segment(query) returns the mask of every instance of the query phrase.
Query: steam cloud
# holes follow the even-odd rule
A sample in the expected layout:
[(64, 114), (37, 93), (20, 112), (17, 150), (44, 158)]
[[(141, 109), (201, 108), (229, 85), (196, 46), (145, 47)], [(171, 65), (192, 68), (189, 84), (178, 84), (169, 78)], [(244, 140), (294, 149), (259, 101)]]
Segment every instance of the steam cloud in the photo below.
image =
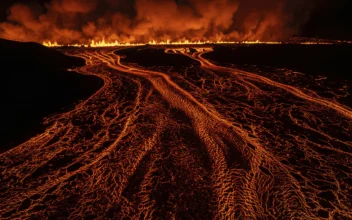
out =
[(136, 0), (132, 1), (118, 0), (53, 0), (45, 5), (45, 9), (40, 10), (32, 5), (18, 4), (12, 6), (8, 11), (7, 21), (0, 23), (0, 37), (20, 41), (33, 41), (40, 42), (48, 40), (63, 43), (87, 43), (91, 40), (100, 40), (126, 42), (147, 42), (151, 40), (162, 41), (170, 40), (175, 41), (182, 40), (199, 41), (216, 41), (220, 40), (229, 41), (258, 40), (282, 40), (296, 33), (299, 28), (307, 19), (314, 0)]

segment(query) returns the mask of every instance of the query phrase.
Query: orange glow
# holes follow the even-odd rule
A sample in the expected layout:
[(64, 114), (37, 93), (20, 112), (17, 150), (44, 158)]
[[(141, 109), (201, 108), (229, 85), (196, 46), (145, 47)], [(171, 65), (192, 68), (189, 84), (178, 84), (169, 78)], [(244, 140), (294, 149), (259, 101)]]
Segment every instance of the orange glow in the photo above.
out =
[(308, 45), (317, 45), (319, 44), (330, 45), (334, 43), (326, 42), (303, 42), (299, 44)]
[(124, 46), (139, 46), (144, 44), (132, 43), (121, 43), (117, 41), (113, 42), (105, 42), (104, 38), (102, 41), (94, 42), (96, 41), (92, 40), (90, 45), (88, 46), (93, 47), (107, 47)]
[[(279, 215), (281, 219), (291, 219), (294, 215), (301, 219), (351, 219), (350, 198), (350, 183), (337, 175), (343, 175), (351, 179), (351, 131), (352, 109), (331, 99), (321, 97), (313, 90), (292, 85), (290, 75), (284, 75), (288, 83), (282, 82), (274, 72), (269, 76), (228, 67), (207, 59), (206, 54), (214, 49), (205, 45), (190, 50), (188, 46), (165, 46), (165, 52), (190, 58), (201, 65), (190, 64), (183, 69), (152, 67), (147, 68), (131, 63), (118, 51), (122, 48), (76, 49), (63, 51), (70, 55), (80, 57), (86, 61), (86, 65), (72, 69), (82, 74), (97, 76), (104, 80), (104, 86), (86, 100), (79, 103), (69, 112), (49, 116), (45, 119), (46, 131), (34, 137), (0, 156), (2, 192), (1, 215), (9, 219), (25, 219), (30, 216), (39, 218), (52, 210), (54, 218), (61, 215), (61, 209), (67, 209), (66, 218), (81, 219), (89, 214), (100, 217), (108, 210), (110, 216), (120, 219), (125, 218), (134, 219), (147, 218), (175, 219), (185, 213), (197, 213), (196, 219), (269, 219)], [(338, 210), (340, 218), (330, 212), (332, 207)], [(73, 196), (78, 196), (79, 202), (72, 203)], [(339, 127), (338, 133), (331, 130)]]
[(43, 45), (47, 47), (58, 47), (59, 46), (57, 42), (54, 42), (47, 41), (43, 42)]
[(98, 41), (91, 40), (91, 44), (58, 44), (57, 42), (45, 41), (43, 43), (44, 46), (51, 47), (60, 47), (64, 46), (77, 47), (106, 47), (127, 46), (140, 46), (148, 44), (151, 45), (193, 45), (214, 44), (281, 44), (281, 42), (272, 42), (258, 41), (260, 40), (254, 41), (241, 41), (243, 42), (235, 41), (191, 41), (187, 40), (181, 41), (176, 41), (174, 42), (169, 40), (165, 41), (157, 41), (153, 40), (148, 42), (149, 43), (121, 43), (117, 41), (111, 42), (107, 42), (103, 39), (104, 40)]
[[(91, 44), (60, 44), (55, 41), (55, 42), (48, 41), (44, 41), (42, 44), (47, 47), (61, 47), (65, 46), (74, 47), (94, 47), (92, 48), (103, 47), (136, 46), (141, 46), (149, 44), (150, 45), (194, 45), (215, 44), (247, 44), (251, 45), (256, 44), (283, 44), (283, 42), (275, 41), (258, 41), (260, 40), (254, 41), (191, 41), (187, 40), (179, 41), (169, 41), (171, 40), (164, 41), (159, 41), (153, 40), (146, 43), (132, 43), (128, 42), (124, 43), (117, 41), (108, 42), (104, 40), (99, 41), (91, 40)], [(294, 44), (311, 45), (330, 45), (336, 43), (352, 43), (352, 42), (343, 41), (332, 42), (310, 41), (305, 41), (301, 42), (290, 42)]]

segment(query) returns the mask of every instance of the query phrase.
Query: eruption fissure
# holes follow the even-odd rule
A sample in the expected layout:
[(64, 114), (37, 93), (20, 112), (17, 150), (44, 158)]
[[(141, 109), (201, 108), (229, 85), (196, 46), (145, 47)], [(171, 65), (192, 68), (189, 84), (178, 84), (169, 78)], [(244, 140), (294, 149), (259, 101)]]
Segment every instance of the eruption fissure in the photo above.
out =
[(195, 45), (216, 44), (269, 44), (281, 44), (281, 42), (269, 41), (265, 41), (265, 42), (257, 40), (258, 41), (245, 41), (241, 42), (229, 41), (218, 41), (214, 42), (210, 41), (189, 41), (187, 40), (183, 41), (179, 41), (171, 42), (173, 41), (158, 42), (154, 40), (147, 43), (121, 43), (117, 41), (113, 42), (105, 42), (105, 40), (100, 41), (96, 43), (93, 39), (90, 44), (59, 44), (56, 42), (45, 41), (42, 44), (47, 47), (93, 47), (91, 48), (100, 47), (107, 47), (128, 46), (126, 47), (134, 46), (155, 45)]

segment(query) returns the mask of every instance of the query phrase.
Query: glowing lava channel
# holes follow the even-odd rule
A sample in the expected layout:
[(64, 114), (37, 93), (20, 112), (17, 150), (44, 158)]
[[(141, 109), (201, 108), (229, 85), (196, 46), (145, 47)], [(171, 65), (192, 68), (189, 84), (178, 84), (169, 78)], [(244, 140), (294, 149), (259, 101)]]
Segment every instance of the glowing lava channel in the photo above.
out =
[[(213, 48), (196, 48), (194, 53), (188, 48), (171, 48), (165, 50), (165, 56), (186, 56), (197, 61), (185, 66), (179, 71), (157, 67), (145, 68), (135, 65), (122, 63), (119, 53), (116, 48), (82, 49), (66, 50), (69, 55), (81, 57), (86, 60), (86, 66), (75, 69), (79, 73), (99, 76), (105, 81), (104, 86), (87, 100), (77, 105), (71, 112), (49, 116), (45, 121), (48, 126), (45, 132), (0, 155), (0, 185), (0, 219), (44, 219), (49, 216), (53, 218), (83, 219), (87, 218), (114, 219), (352, 219), (351, 192), (352, 176), (351, 109), (322, 98), (309, 96), (298, 88), (280, 83), (256, 74), (217, 65), (201, 56)], [(339, 127), (336, 133), (332, 126)]]

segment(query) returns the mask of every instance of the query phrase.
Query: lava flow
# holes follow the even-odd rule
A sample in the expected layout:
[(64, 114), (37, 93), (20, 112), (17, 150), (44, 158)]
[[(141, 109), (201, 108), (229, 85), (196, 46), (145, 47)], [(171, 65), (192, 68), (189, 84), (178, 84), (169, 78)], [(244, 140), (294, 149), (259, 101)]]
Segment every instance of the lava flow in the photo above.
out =
[(86, 59), (86, 66), (74, 70), (82, 74), (96, 75), (104, 80), (104, 86), (87, 100), (79, 104), (71, 111), (46, 118), (47, 131), (0, 155), (0, 166), (1, 170), (0, 213), (2, 219), (55, 218), (176, 219), (352, 219), (352, 165), (352, 110), (332, 100), (320, 97), (312, 91), (308, 91), (256, 74), (214, 64), (202, 56), (213, 49), (200, 47), (193, 49), (171, 47), (165, 50), (165, 56), (187, 56), (193, 64), (177, 69), (170, 66), (160, 67), (142, 67), (137, 64), (124, 63), (118, 48), (92, 48), (70, 49), (65, 53)]

